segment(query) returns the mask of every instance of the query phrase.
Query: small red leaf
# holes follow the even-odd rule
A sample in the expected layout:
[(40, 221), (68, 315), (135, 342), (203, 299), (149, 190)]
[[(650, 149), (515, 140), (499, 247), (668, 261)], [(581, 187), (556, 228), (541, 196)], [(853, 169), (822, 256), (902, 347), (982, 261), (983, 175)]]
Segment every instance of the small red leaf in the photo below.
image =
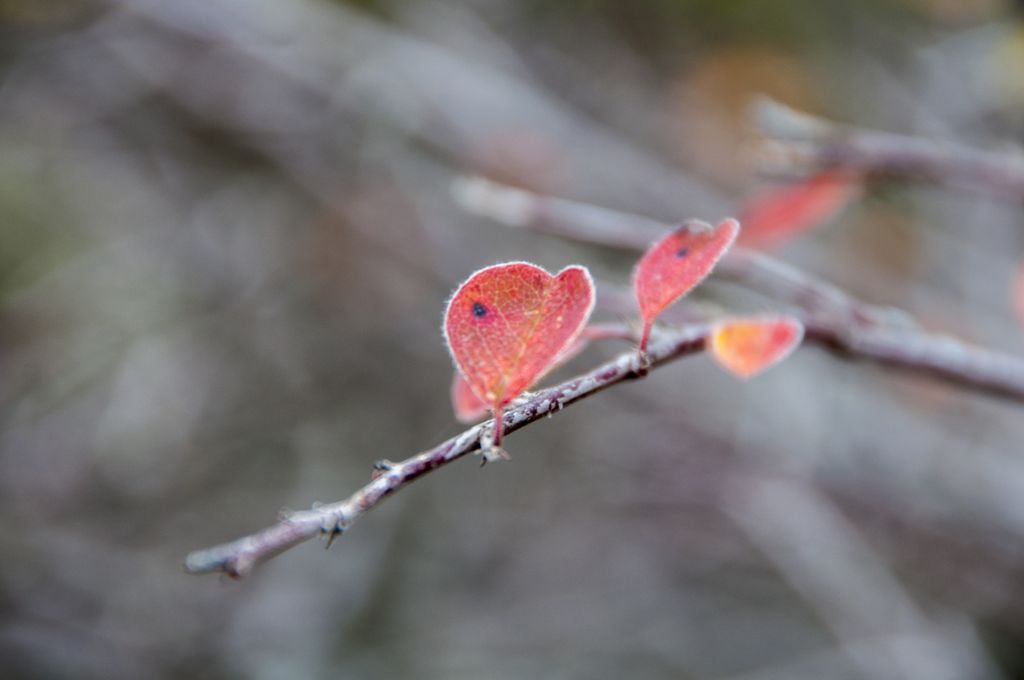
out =
[(804, 328), (800, 321), (791, 317), (733, 319), (720, 323), (713, 329), (710, 344), (713, 358), (725, 369), (741, 378), (750, 378), (766, 370), (788, 356), (800, 343), (803, 337)]
[(740, 244), (763, 248), (770, 247), (817, 226), (834, 216), (860, 193), (861, 183), (857, 177), (847, 172), (831, 170), (818, 173), (799, 183), (768, 191), (751, 199), (741, 213), (740, 219), (743, 225), (743, 233), (740, 239)]
[(695, 220), (689, 221), (650, 247), (637, 264), (634, 271), (634, 289), (639, 305), (644, 326), (640, 346), (641, 351), (645, 351), (652, 323), (669, 306), (701, 282), (735, 240), (740, 228), (736, 219), (726, 219), (713, 229), (708, 223)]
[(491, 266), (475, 273), (456, 290), (446, 310), (444, 325), (445, 338), (456, 366), (475, 396), (492, 410), (496, 417), (495, 445), (500, 444), (500, 418), (503, 408), (555, 365), (584, 328), (595, 303), (594, 285), (588, 271), (580, 266), (567, 267), (554, 276), (532, 264), (517, 262)]

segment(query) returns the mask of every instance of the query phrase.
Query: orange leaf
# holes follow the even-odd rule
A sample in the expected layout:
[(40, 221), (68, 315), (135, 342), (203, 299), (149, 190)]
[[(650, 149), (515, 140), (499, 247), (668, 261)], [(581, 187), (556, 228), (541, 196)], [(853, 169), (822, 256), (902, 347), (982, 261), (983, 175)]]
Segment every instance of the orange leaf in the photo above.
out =
[(732, 319), (717, 324), (713, 330), (710, 345), (713, 358), (725, 369), (737, 376), (746, 379), (761, 373), (785, 358), (799, 345), (803, 337), (804, 329), (800, 321), (791, 317)]

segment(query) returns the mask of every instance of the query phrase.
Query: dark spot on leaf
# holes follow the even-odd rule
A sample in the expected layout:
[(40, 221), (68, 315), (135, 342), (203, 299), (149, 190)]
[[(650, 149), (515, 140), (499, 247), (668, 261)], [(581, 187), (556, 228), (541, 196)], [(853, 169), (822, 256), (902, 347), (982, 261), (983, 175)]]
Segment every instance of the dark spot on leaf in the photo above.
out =
[(688, 255), (689, 249), (688, 247), (681, 247), (676, 253), (676, 257), (681, 259)]
[(474, 316), (478, 317), (484, 317), (487, 313), (487, 309), (482, 303), (478, 302), (474, 302), (472, 309)]

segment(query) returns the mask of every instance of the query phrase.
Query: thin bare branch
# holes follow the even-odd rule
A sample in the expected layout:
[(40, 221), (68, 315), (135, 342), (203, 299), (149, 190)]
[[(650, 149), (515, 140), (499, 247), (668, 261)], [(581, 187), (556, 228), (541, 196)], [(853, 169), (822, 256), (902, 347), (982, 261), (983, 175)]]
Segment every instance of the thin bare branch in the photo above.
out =
[[(493, 423), (488, 422), (473, 427), (430, 449), (397, 463), (383, 462), (376, 464), (377, 477), (344, 500), (304, 511), (291, 513), (272, 526), (232, 542), (194, 552), (185, 559), (185, 570), (191, 573), (223, 572), (235, 578), (243, 576), (267, 559), (318, 535), (326, 535), (331, 538), (347, 529), (363, 514), (397, 491), (424, 475), (479, 449), (481, 440)], [(540, 391), (522, 405), (504, 413), (504, 433), (510, 434), (550, 414), (618, 383), (643, 376), (636, 352), (629, 352), (591, 371), (557, 386)], [(681, 357), (703, 350), (709, 327), (702, 325), (695, 325), (663, 336), (648, 349), (649, 366), (646, 370), (652, 370)]]
[(840, 167), (864, 173), (910, 176), (928, 180), (948, 187), (1016, 201), (1024, 201), (1024, 154), (1017, 152), (986, 151), (938, 140), (842, 125), (789, 108), (771, 99), (758, 99), (752, 108), (752, 116), (758, 129), (766, 137), (756, 146), (755, 156), (759, 170), (769, 175), (800, 176), (829, 167)]
[[(801, 317), (807, 328), (807, 339), (850, 355), (933, 376), (964, 387), (1024, 402), (1024, 360), (921, 329), (908, 314), (896, 309), (871, 305), (857, 299), (838, 288), (764, 254), (735, 247), (720, 262), (713, 275), (730, 279), (802, 310)], [(672, 226), (641, 217), (562, 199), (543, 196), (478, 178), (459, 179), (453, 188), (457, 199), (465, 209), (508, 225), (583, 241), (630, 249), (643, 249)]]

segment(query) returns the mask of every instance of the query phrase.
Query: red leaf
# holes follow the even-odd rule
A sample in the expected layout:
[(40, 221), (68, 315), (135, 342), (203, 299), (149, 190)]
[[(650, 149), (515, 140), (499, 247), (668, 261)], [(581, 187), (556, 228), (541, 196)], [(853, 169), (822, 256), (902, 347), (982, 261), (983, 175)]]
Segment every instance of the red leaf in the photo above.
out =
[(700, 283), (710, 272), (714, 266), (735, 240), (740, 228), (736, 219), (726, 219), (713, 229), (708, 223), (695, 220), (689, 221), (650, 247), (637, 264), (634, 271), (634, 289), (640, 308), (643, 325), (640, 350), (645, 351), (652, 323), (665, 309)]
[(740, 219), (743, 225), (742, 244), (762, 248), (774, 246), (802, 232), (812, 229), (834, 216), (860, 193), (861, 187), (859, 179), (850, 173), (831, 170), (818, 173), (797, 184), (771, 190), (752, 198), (741, 213)]
[[(453, 377), (450, 393), (453, 411), (458, 421), (464, 423), (473, 423), (483, 418), (490, 410), (488, 405), (480, 400), (458, 370), (456, 370)], [(591, 325), (584, 328), (581, 333), (572, 343), (556, 360), (549, 369), (549, 371), (571, 360), (583, 351), (593, 339), (630, 339), (631, 333), (623, 333), (623, 329), (618, 326)], [(544, 376), (539, 376), (538, 381)]]
[(720, 323), (713, 329), (710, 344), (713, 358), (724, 368), (735, 375), (745, 379), (761, 373), (785, 358), (799, 345), (803, 337), (804, 329), (800, 321), (791, 317), (733, 319)]
[(580, 266), (567, 267), (554, 276), (533, 264), (516, 262), (491, 266), (475, 273), (457, 289), (446, 309), (444, 327), (445, 337), (456, 366), (475, 396), (492, 410), (496, 418), (495, 445), (500, 444), (501, 413), (504, 407), (555, 365), (584, 328), (595, 303), (594, 285), (588, 271)]

